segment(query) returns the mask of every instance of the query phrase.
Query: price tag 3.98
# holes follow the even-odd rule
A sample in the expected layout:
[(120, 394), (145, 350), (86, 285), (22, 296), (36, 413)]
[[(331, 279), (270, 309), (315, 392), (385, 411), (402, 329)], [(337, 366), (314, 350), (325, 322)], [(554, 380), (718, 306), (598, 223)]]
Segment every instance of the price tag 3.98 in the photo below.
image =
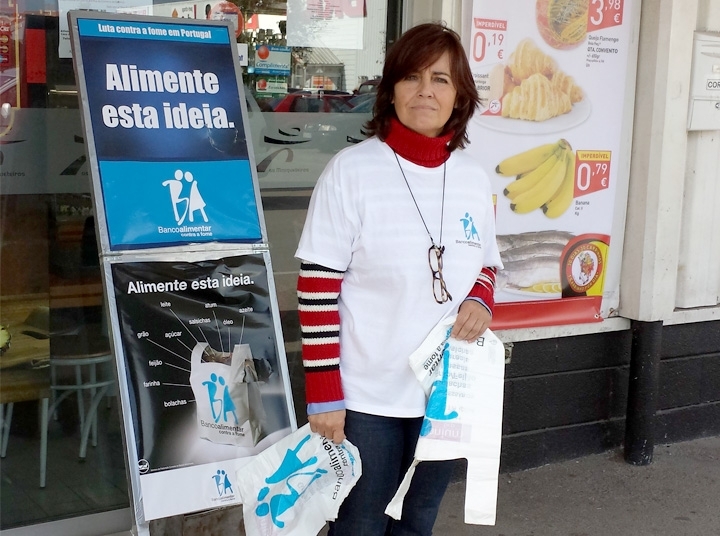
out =
[(622, 25), (623, 17), (624, 0), (591, 0), (589, 4), (588, 17), (588, 32)]

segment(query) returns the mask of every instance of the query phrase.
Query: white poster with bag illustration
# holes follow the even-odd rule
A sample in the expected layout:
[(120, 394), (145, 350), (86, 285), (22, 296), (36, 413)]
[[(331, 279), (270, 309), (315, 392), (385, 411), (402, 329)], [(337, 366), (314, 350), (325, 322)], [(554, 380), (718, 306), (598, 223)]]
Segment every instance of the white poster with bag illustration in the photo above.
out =
[(629, 127), (627, 123), (626, 90), (637, 41), (633, 39), (635, 0), (474, 0), (468, 54), (481, 104), (470, 124), (470, 151), (483, 165), (491, 179), (496, 200), (498, 243), (505, 268), (498, 276), (493, 330), (602, 321), (618, 298), (619, 280), (609, 265), (619, 266), (621, 233), (613, 239), (615, 213), (625, 216), (617, 195), (627, 183), (628, 156), (623, 154), (622, 138)]
[(129, 393), (137, 459), (129, 461), (138, 468), (145, 519), (154, 519), (185, 512), (239, 503), (237, 471), (267, 448), (292, 432), (295, 422), (290, 402), (291, 390), (287, 374), (284, 349), (277, 335), (279, 318), (273, 304), (267, 252), (208, 259), (206, 254), (199, 254), (197, 259), (140, 260), (113, 264), (111, 270), (119, 328), (118, 343), (122, 345), (123, 368), (133, 388)]

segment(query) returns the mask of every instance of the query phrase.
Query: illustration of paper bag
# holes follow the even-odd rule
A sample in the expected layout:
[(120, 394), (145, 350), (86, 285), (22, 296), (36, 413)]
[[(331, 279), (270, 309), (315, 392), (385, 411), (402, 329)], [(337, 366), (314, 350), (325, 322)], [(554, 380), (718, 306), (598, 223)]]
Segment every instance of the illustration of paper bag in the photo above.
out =
[(489, 329), (473, 343), (448, 338), (456, 317), (452, 316), (443, 320), (434, 328), (419, 348), (410, 356), (410, 365), (428, 396), (425, 416), (416, 448), (413, 462), (397, 492), (384, 513), (396, 519), (401, 518), (403, 501), (416, 467), (420, 462), (467, 458), (467, 468), (465, 510), (465, 523), (491, 525), (495, 523), (501, 439), (504, 378), (504, 348), (502, 343)]
[(246, 536), (306, 536), (317, 534), (328, 520), (335, 520), (341, 504), (362, 474), (362, 466), (357, 448), (346, 440), (338, 445), (316, 433), (311, 432), (309, 423), (261, 452), (249, 463), (238, 470), (236, 476), (237, 488), (242, 500)]
[(258, 379), (249, 344), (236, 344), (231, 353), (214, 350), (208, 343), (197, 343), (192, 351), (190, 381), (196, 401), (197, 419), (201, 437), (215, 443), (243, 446), (255, 446), (264, 436), (262, 425), (265, 420), (265, 416)]

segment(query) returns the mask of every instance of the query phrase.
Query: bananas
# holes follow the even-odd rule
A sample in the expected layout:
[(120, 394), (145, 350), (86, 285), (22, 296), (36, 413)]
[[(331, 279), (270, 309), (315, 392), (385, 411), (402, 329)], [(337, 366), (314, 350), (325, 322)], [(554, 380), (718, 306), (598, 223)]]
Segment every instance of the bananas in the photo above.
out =
[(502, 176), (512, 176), (527, 173), (536, 168), (551, 156), (558, 148), (559, 142), (556, 142), (536, 147), (508, 158), (504, 160), (497, 165), (495, 171)]
[(575, 167), (575, 154), (569, 143), (563, 138), (556, 142), (539, 146), (507, 158), (497, 165), (495, 172), (506, 177), (517, 173), (517, 179), (506, 185), (503, 193), (511, 201), (510, 208), (514, 213), (524, 214), (540, 208), (548, 218), (556, 218), (563, 214), (570, 206), (574, 197)]
[(534, 169), (524, 174), (518, 176), (515, 181), (508, 183), (503, 193), (512, 201), (520, 194), (534, 187), (553, 167), (557, 163), (559, 150), (556, 150), (542, 163)]
[(515, 212), (521, 214), (527, 213), (539, 208), (554, 194), (560, 186), (565, 175), (567, 164), (567, 159), (563, 154), (563, 158), (556, 158), (552, 168), (532, 187), (518, 194), (512, 201), (510, 208)]
[(550, 218), (556, 218), (563, 214), (570, 206), (574, 197), (575, 173), (575, 155), (569, 150), (566, 155), (567, 161), (566, 172), (561, 185), (555, 193), (542, 207), (543, 213)]

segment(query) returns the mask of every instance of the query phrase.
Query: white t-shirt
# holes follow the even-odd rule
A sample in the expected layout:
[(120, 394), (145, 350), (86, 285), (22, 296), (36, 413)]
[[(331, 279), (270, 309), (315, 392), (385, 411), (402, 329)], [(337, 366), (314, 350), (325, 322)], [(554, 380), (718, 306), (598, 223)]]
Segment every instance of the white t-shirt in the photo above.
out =
[(431, 242), (391, 148), (374, 137), (341, 151), (328, 163), (313, 192), (304, 229), (295, 256), (302, 260), (345, 272), (339, 299), (340, 331), (340, 367), (346, 409), (375, 415), (397, 417), (418, 417), (424, 415), (426, 402), (424, 393), (409, 365), (408, 358), (442, 317), (455, 313), (473, 286), (483, 266), (502, 266), (495, 238), (494, 210), (489, 180), (478, 162), (460, 150), (454, 151), (446, 163), (446, 184), (443, 205), (443, 165), (435, 168), (422, 167), (399, 157), (400, 163), (425, 222), (436, 244), (440, 243), (442, 212), (443, 273), (447, 288), (454, 300), (439, 305), (434, 299), (432, 273), (427, 259)]

